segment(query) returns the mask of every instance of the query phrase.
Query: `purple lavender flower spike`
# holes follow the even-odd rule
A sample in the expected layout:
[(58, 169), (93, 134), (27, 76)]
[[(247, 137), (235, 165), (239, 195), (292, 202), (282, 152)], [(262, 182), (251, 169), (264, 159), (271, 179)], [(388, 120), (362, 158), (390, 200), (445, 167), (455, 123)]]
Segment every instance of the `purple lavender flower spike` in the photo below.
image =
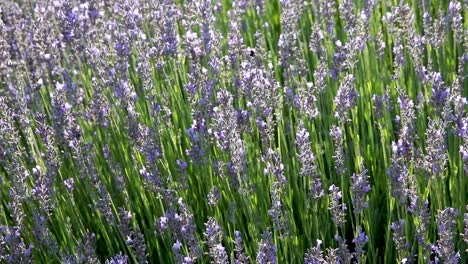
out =
[[(466, 207), (467, 212), (464, 215), (463, 221), (464, 225), (464, 233), (461, 234), (462, 238), (466, 245), (467, 243), (468, 245), (468, 204)], [(468, 247), (466, 251), (467, 253), (468, 251)]]
[(336, 185), (331, 185), (329, 188), (330, 195), (329, 198), (330, 199), (328, 208), (331, 212), (333, 222), (339, 227), (343, 227), (343, 226), (345, 222), (345, 212), (347, 208), (345, 203), (341, 203), (342, 195), (341, 191), (340, 191), (339, 187), (335, 186)]
[(310, 191), (312, 199), (317, 199), (324, 196), (324, 192), (321, 179), (316, 163), (316, 159), (312, 150), (312, 145), (309, 138), (309, 134), (305, 128), (302, 120), (300, 120), (298, 126), (296, 136), (296, 143), (298, 150), (297, 156), (301, 167), (299, 174), (303, 177), (309, 177), (311, 184)]
[(459, 213), (457, 209), (453, 208), (447, 208), (443, 210), (438, 210), (436, 217), (436, 223), (438, 226), (438, 232), (439, 238), (437, 241), (437, 245), (434, 245), (433, 248), (434, 252), (439, 256), (443, 263), (457, 263), (460, 259), (460, 252), (455, 252), (454, 236), (455, 236), (454, 232), (457, 224), (456, 219)]
[(434, 120), (429, 120), (428, 128), (426, 130), (426, 153), (424, 161), (424, 165), (425, 169), (429, 172), (432, 178), (445, 178), (446, 164), (448, 159), (447, 148), (447, 143), (446, 132), (445, 128), (441, 123)]
[(356, 106), (358, 97), (360, 96), (354, 85), (354, 76), (351, 74), (347, 74), (344, 78), (340, 85), (336, 96), (334, 100), (336, 107), (335, 116), (340, 122), (349, 121), (349, 117), (348, 116), (347, 111), (350, 110)]
[(367, 174), (367, 169), (365, 169), (364, 164), (361, 164), (361, 172), (358, 174), (354, 173), (351, 177), (352, 181), (351, 186), (351, 190), (353, 194), (352, 205), (353, 203), (353, 212), (356, 214), (362, 213), (363, 209), (368, 207), (368, 203), (365, 198), (367, 194), (371, 189), (371, 187), (368, 181), (369, 176)]
[(305, 254), (304, 260), (304, 264), (322, 264), (326, 263), (323, 253), (320, 248), (322, 243), (322, 241), (318, 239), (317, 240), (317, 244), (315, 247), (309, 248)]
[(355, 250), (354, 257), (356, 261), (358, 264), (363, 263), (365, 263), (365, 255), (366, 251), (364, 249), (365, 244), (369, 241), (369, 239), (365, 232), (363, 231), (361, 227), (358, 227), (358, 231), (357, 237), (353, 238), (353, 242), (355, 245)]
[(128, 262), (128, 256), (126, 254), (122, 254), (120, 251), (120, 253), (111, 258), (107, 260), (106, 260), (105, 264), (127, 264)]
[(229, 264), (229, 259), (226, 251), (222, 243), (223, 237), (223, 233), (220, 227), (214, 218), (209, 218), (206, 224), (205, 222), (206, 230), (205, 235), (208, 239), (206, 242), (209, 248), (209, 254), (215, 263), (225, 264)]
[(335, 234), (334, 239), (338, 244), (337, 253), (338, 258), (340, 262), (341, 263), (345, 264), (349, 264), (351, 263), (352, 255), (349, 251), (348, 246), (346, 240), (337, 234)]
[(262, 238), (259, 244), (259, 247), (258, 252), (256, 258), (256, 263), (259, 264), (276, 264), (277, 262), (277, 257), (276, 255), (277, 247), (278, 246), (274, 245), (272, 233), (268, 230), (267, 230), (262, 234)]
[(411, 245), (410, 244), (407, 240), (405, 236), (405, 231), (404, 224), (405, 226), (405, 221), (406, 220), (402, 219), (400, 221), (391, 223), (391, 230), (393, 231), (392, 236), (394, 242), (397, 250), (400, 254), (404, 254), (405, 251), (409, 249)]
[(341, 176), (345, 174), (346, 173), (345, 160), (345, 156), (343, 143), (344, 141), (342, 132), (340, 128), (340, 127), (333, 125), (331, 129), (330, 130), (330, 135), (333, 140), (335, 147), (334, 155), (333, 157), (335, 164), (335, 169), (337, 174)]
[(250, 263), (249, 258), (245, 253), (245, 249), (244, 248), (242, 239), (240, 231), (237, 231), (237, 229), (234, 233), (235, 238), (234, 242), (235, 246), (234, 250), (235, 254), (235, 257), (234, 264), (248, 264)]

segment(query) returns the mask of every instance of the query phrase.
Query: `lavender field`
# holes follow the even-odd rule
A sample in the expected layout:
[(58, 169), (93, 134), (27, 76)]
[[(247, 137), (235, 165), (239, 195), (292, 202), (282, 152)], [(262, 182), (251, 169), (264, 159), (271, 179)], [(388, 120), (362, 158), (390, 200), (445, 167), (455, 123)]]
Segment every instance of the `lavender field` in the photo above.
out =
[(203, 263), (257, 264), (295, 263), (313, 264), (344, 263), (468, 263), (468, 10), (467, 0), (50, 0), (0, 0), (0, 263), (26, 264), (31, 263)]

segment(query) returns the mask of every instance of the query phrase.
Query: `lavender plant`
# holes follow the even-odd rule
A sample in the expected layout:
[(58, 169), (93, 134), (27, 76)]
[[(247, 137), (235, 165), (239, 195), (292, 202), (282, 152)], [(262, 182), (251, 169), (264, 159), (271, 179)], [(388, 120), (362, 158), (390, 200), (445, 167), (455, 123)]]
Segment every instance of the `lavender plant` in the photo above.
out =
[(2, 0), (0, 6), (0, 263), (386, 263), (468, 263), (468, 192), (468, 118), (466, 2), (458, 0), (440, 1), (273, 0), (204, 1), (156, 0), (33, 0)]

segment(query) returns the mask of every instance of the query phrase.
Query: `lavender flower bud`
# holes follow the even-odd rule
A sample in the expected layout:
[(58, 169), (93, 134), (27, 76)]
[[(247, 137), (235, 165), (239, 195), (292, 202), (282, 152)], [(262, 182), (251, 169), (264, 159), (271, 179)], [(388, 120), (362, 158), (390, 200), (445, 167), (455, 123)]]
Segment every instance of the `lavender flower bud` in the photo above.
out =
[(437, 241), (437, 246), (433, 247), (433, 249), (439, 256), (444, 263), (458, 263), (460, 257), (460, 253), (455, 251), (454, 237), (457, 223), (456, 218), (458, 215), (458, 211), (454, 208), (447, 208), (443, 210), (438, 210), (436, 217), (436, 222), (438, 226), (438, 232), (439, 238)]
[(424, 162), (424, 166), (433, 178), (439, 178), (437, 177), (445, 178), (446, 163), (448, 159), (446, 137), (446, 132), (444, 127), (440, 123), (433, 120), (429, 120), (428, 127), (426, 131), (426, 153)]

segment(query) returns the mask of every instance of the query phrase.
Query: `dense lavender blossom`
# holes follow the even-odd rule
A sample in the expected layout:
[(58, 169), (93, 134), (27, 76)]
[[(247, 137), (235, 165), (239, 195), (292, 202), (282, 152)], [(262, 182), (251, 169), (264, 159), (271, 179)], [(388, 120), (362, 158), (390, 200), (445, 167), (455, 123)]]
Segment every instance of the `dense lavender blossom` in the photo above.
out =
[(335, 43), (336, 48), (335, 52), (333, 56), (333, 63), (332, 67), (330, 71), (330, 77), (334, 80), (338, 80), (339, 74), (345, 70), (345, 66), (344, 64), (346, 60), (347, 56), (346, 51), (341, 41), (337, 40)]
[(356, 27), (356, 20), (357, 20), (356, 16), (353, 12), (354, 6), (354, 4), (352, 0), (345, 0), (339, 3), (339, 10), (341, 21), (345, 24), (344, 29), (349, 32), (350, 31)]
[(461, 82), (460, 78), (456, 78), (452, 84), (448, 98), (444, 107), (444, 114), (442, 116), (444, 123), (449, 124), (454, 123), (455, 129), (454, 133), (463, 138), (468, 134), (468, 117), (464, 110), (466, 105), (468, 105), (467, 99), (461, 95), (462, 91)]
[(448, 96), (449, 95), (449, 91), (442, 79), (442, 75), (440, 73), (436, 72), (432, 72), (427, 75), (428, 81), (428, 83), (430, 83), (432, 92), (431, 99), (432, 104), (435, 106), (438, 111), (441, 111)]
[(463, 36), (464, 32), (463, 33), (462, 18), (462, 6), (460, 2), (461, 1), (453, 0), (449, 3), (448, 9), (447, 20), (449, 21), (450, 25), (451, 28), (455, 36), (455, 41), (456, 39), (457, 43), (461, 44), (463, 40)]
[(302, 119), (298, 125), (298, 130), (296, 134), (296, 143), (298, 150), (298, 154), (297, 152), (299, 163), (301, 164), (301, 168), (299, 174), (301, 176), (310, 178), (310, 188), (311, 196), (314, 200), (324, 196), (324, 192), (321, 179), (316, 163), (316, 159), (312, 150), (312, 146), (309, 137), (309, 132), (305, 129)]
[(345, 76), (338, 89), (338, 91), (334, 101), (336, 106), (335, 117), (341, 122), (345, 121), (349, 121), (349, 117), (346, 111), (350, 110), (356, 106), (358, 97), (360, 96), (358, 92), (354, 86), (354, 77), (351, 73)]
[(425, 12), (423, 15), (423, 24), (424, 30), (425, 35), (428, 40), (429, 43), (436, 48), (440, 47), (445, 41), (446, 33), (446, 28), (445, 28), (447, 24), (446, 19), (441, 12), (440, 14), (439, 12), (439, 18), (433, 19), (429, 13)]
[(318, 1), (313, 1), (314, 5), (314, 8), (319, 16), (320, 16), (322, 21), (324, 21), (328, 34), (332, 35), (334, 32), (336, 22), (335, 17), (336, 11), (336, 3), (333, 1), (328, 1), (320, 0)]
[(304, 260), (304, 264), (319, 264), (326, 263), (325, 259), (324, 258), (323, 253), (320, 248), (322, 243), (322, 241), (321, 240), (317, 240), (317, 245), (314, 247), (308, 249), (305, 255)]
[(345, 45), (346, 55), (346, 59), (345, 63), (347, 70), (351, 71), (356, 68), (357, 64), (359, 61), (359, 53), (364, 51), (366, 45), (370, 38), (368, 31), (370, 31), (366, 28), (366, 24), (369, 18), (362, 12), (358, 17), (356, 21), (356, 25), (349, 32), (349, 37), (348, 41)]
[(58, 142), (62, 147), (69, 146), (71, 147), (76, 146), (77, 142), (82, 134), (81, 129), (76, 122), (76, 117), (72, 113), (72, 105), (66, 101), (65, 89), (67, 88), (64, 84), (56, 83), (56, 88), (55, 93), (51, 95), (52, 99), (53, 125), (54, 129), (59, 140)]
[(216, 139), (216, 143), (219, 148), (223, 150), (231, 153), (231, 159), (228, 165), (229, 167), (230, 182), (234, 188), (238, 188), (241, 182), (246, 180), (245, 177), (245, 168), (246, 164), (245, 157), (246, 153), (245, 144), (241, 137), (241, 133), (235, 124), (237, 124), (236, 111), (232, 106), (233, 102), (233, 96), (227, 91), (221, 91), (217, 93), (217, 100), (220, 104), (213, 109), (214, 120), (212, 126), (208, 131)]
[(172, 249), (172, 250), (175, 255), (175, 259), (177, 264), (188, 264), (195, 263), (195, 259), (189, 256), (184, 256), (181, 251), (182, 251), (182, 243), (178, 240), (173, 244)]
[(316, 53), (319, 58), (325, 54), (323, 54), (325, 51), (323, 45), (324, 36), (324, 32), (321, 29), (319, 24), (315, 22), (312, 26), (312, 32), (310, 37), (309, 46), (309, 47), (311, 51)]
[(10, 263), (33, 263), (32, 254), (33, 246), (31, 243), (29, 246), (26, 244), (21, 236), (20, 230), (16, 228), (10, 228), (6, 226), (0, 226), (0, 261), (7, 261)]
[[(171, 192), (166, 193), (166, 198), (170, 203), (172, 208), (169, 209), (164, 216), (159, 217), (155, 222), (156, 234), (162, 234), (166, 232), (170, 233), (174, 238), (174, 240), (188, 243), (190, 250), (190, 255), (186, 256), (194, 261), (202, 255), (202, 250), (199, 245), (199, 241), (195, 234), (196, 227), (194, 221), (194, 216), (182, 199), (176, 199)], [(178, 210), (174, 207), (177, 206)]]
[(100, 183), (97, 185), (100, 196), (96, 202), (97, 203), (97, 207), (100, 212), (106, 221), (110, 224), (116, 224), (116, 220), (112, 207), (112, 199), (109, 193), (105, 187), (105, 186)]
[[(270, 62), (267, 69), (258, 57), (252, 62), (244, 61), (241, 65), (241, 73), (243, 77), (241, 83), (242, 92), (246, 98), (246, 104), (255, 115), (258, 127), (262, 135), (262, 143), (267, 147), (271, 144), (274, 134), (274, 118), (280, 119), (280, 111), (276, 111), (281, 108), (280, 86), (278, 81), (273, 78), (273, 66)], [(261, 54), (266, 52), (264, 49), (257, 51)]]
[(162, 186), (162, 181), (160, 178), (160, 172), (156, 164), (157, 160), (161, 157), (161, 146), (157, 140), (158, 136), (158, 132), (154, 129), (145, 126), (141, 124), (138, 124), (137, 141), (136, 145), (139, 152), (144, 155), (146, 159), (145, 166), (140, 173), (144, 178), (147, 189), (151, 190), (159, 188)]
[(392, 11), (387, 13), (382, 19), (382, 20), (388, 27), (389, 32), (394, 36), (393, 41), (394, 41), (393, 50), (394, 57), (393, 61), (393, 65), (394, 71), (391, 79), (397, 79), (406, 63), (406, 60), (404, 54), (404, 40), (410, 38), (409, 32), (411, 32), (414, 19), (414, 17), (408, 4), (405, 4), (402, 0), (399, 5), (392, 8)]
[(289, 0), (282, 0), (280, 1), (282, 9), (280, 20), (282, 27), (281, 33), (278, 40), (279, 54), (279, 63), (283, 70), (283, 75), (285, 79), (292, 78), (295, 74), (294, 64), (292, 62), (297, 59), (299, 52), (298, 52), (296, 43), (298, 35), (297, 31), (298, 23), (300, 17), (302, 12), (301, 1)]
[(119, 208), (119, 217), (120, 222), (118, 226), (121, 233), (125, 238), (125, 242), (133, 249), (135, 256), (139, 263), (147, 263), (147, 259), (146, 246), (144, 237), (139, 228), (137, 224), (133, 229), (131, 221), (133, 217), (132, 213), (129, 211), (127, 211), (123, 208)]
[(289, 231), (286, 213), (283, 204), (281, 200), (283, 192), (284, 187), (281, 187), (281, 183), (275, 182), (272, 186), (270, 191), (271, 199), (271, 209), (268, 210), (268, 213), (270, 216), (274, 225), (274, 228), (283, 235), (287, 235)]
[(275, 245), (273, 240), (272, 233), (268, 230), (267, 230), (263, 232), (261, 242), (260, 240), (258, 252), (256, 258), (256, 263), (259, 264), (276, 264), (277, 262), (277, 258), (276, 254), (277, 250), (277, 246)]
[(163, 42), (160, 44), (164, 47), (162, 50), (162, 54), (170, 56), (176, 56), (178, 47), (180, 42), (179, 36), (177, 33), (176, 25), (176, 21), (181, 17), (181, 13), (179, 9), (172, 0), (167, 1), (158, 6), (159, 8), (155, 15), (155, 22), (159, 23), (159, 28), (162, 28), (161, 37), (160, 41)]
[(242, 51), (244, 47), (244, 40), (240, 29), (242, 24), (246, 23), (242, 21), (241, 15), (246, 12), (246, 3), (242, 1), (233, 2), (233, 9), (228, 11), (227, 15), (229, 18), (229, 25), (230, 29), (228, 33), (229, 59), (233, 73), (233, 82), (235, 89), (240, 85), (239, 66), (239, 61)]
[(458, 210), (454, 208), (446, 208), (446, 209), (438, 211), (436, 218), (436, 222), (438, 226), (438, 231), (439, 239), (437, 240), (437, 244), (432, 247), (434, 251), (440, 258), (444, 263), (458, 263), (460, 257), (460, 253), (455, 251), (455, 246), (453, 241), (454, 237), (454, 230), (456, 227), (456, 220), (455, 220), (458, 215)]
[(220, 263), (220, 264), (224, 263), (229, 264), (228, 256), (224, 247), (221, 243), (223, 239), (223, 233), (220, 227), (214, 218), (210, 218), (205, 224), (206, 228), (205, 236), (206, 236), (208, 240), (206, 242), (209, 248), (209, 256), (213, 259), (214, 263)]
[[(415, 176), (411, 173), (406, 160), (402, 152), (398, 147), (396, 142), (392, 142), (392, 150), (391, 165), (386, 174), (390, 177), (391, 195), (397, 198), (402, 205), (406, 206), (409, 201), (414, 201), (418, 199), (415, 196), (414, 188), (415, 182)], [(410, 210), (414, 209), (411, 205)]]
[(402, 219), (398, 222), (392, 222), (391, 227), (392, 232), (393, 230), (392, 237), (396, 248), (400, 254), (404, 254), (404, 253), (410, 246), (410, 245), (405, 236), (405, 221), (406, 220)]
[[(0, 108), (5, 110), (0, 113), (0, 145), (1, 149), (0, 154), (2, 158), (1, 166), (11, 175), (12, 183), (12, 187), (9, 192), (11, 199), (8, 203), (8, 208), (10, 211), (10, 216), (13, 220), (16, 227), (22, 229), (25, 216), (23, 209), (23, 204), (30, 195), (27, 183), (30, 173), (25, 169), (21, 163), (20, 157), (23, 155), (23, 150), (20, 144), (20, 136), (14, 124), (14, 113), (11, 108), (7, 105), (7, 101), (5, 97), (0, 97)], [(5, 163), (3, 162), (9, 160), (9, 162)]]
[(105, 264), (127, 264), (128, 262), (128, 256), (120, 252), (120, 253), (111, 258), (106, 260)]
[(36, 115), (36, 120), (38, 127), (35, 132), (40, 135), (45, 146), (46, 166), (46, 172), (47, 179), (52, 187), (57, 178), (58, 170), (62, 164), (61, 159), (60, 161), (59, 151), (56, 145), (55, 135), (52, 127), (47, 124), (47, 117), (44, 113), (40, 113)]
[(316, 264), (337, 263), (346, 263), (346, 261), (343, 261), (338, 254), (339, 249), (338, 248), (332, 249), (334, 248), (327, 248), (327, 253), (325, 254), (324, 255), (320, 248), (322, 242), (321, 240), (317, 240), (317, 246), (312, 248), (309, 248), (305, 254), (304, 260), (304, 264)]
[(367, 174), (367, 169), (365, 169), (364, 164), (361, 164), (361, 172), (358, 174), (354, 173), (351, 177), (352, 181), (351, 186), (351, 190), (353, 194), (352, 202), (353, 206), (353, 212), (356, 214), (362, 213), (363, 209), (368, 207), (368, 203), (365, 197), (371, 189), (371, 187), (368, 181), (369, 176)]
[(186, 133), (193, 143), (192, 149), (187, 150), (187, 155), (190, 156), (195, 165), (202, 164), (205, 162), (203, 159), (205, 152), (204, 142), (207, 134), (206, 120), (203, 119), (199, 120), (193, 120), (191, 127), (187, 129)]
[(415, 122), (416, 116), (414, 106), (414, 102), (410, 99), (405, 91), (400, 88), (397, 88), (398, 94), (398, 103), (401, 111), (399, 116), (397, 116), (399, 125), (399, 138), (397, 142), (398, 151), (402, 153), (400, 154), (408, 161), (413, 161), (415, 153), (414, 147), (414, 143), (416, 139), (415, 126)]
[(296, 101), (301, 111), (305, 113), (305, 114), (308, 118), (312, 119), (316, 118), (319, 114), (318, 108), (316, 106), (317, 99), (315, 95), (317, 91), (315, 87), (313, 87), (313, 83), (306, 83), (304, 86), (302, 83), (298, 89), (298, 93)]
[(429, 120), (428, 127), (426, 131), (426, 138), (427, 142), (425, 159), (424, 166), (430, 174), (432, 178), (445, 177), (445, 170), (446, 163), (448, 159), (446, 137), (446, 132), (444, 127), (438, 122), (434, 120)]

